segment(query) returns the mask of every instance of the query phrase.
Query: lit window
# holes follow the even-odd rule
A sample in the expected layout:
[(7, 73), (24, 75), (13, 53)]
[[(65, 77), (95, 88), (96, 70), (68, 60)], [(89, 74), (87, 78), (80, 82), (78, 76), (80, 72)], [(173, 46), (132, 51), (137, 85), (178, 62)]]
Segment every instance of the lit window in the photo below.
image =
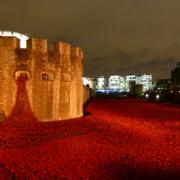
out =
[(49, 80), (48, 74), (44, 73), (42, 75), (42, 80)]

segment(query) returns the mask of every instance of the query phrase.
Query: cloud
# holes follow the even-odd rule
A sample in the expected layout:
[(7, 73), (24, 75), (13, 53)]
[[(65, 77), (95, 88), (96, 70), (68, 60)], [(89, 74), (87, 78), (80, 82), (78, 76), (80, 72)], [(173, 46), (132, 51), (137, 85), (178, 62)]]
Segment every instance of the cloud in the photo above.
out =
[[(171, 57), (164, 57), (159, 54), (159, 57), (157, 53), (150, 49), (145, 49), (139, 52), (135, 53), (127, 53), (116, 49), (116, 50), (113, 51), (114, 53), (108, 56), (98, 56), (91, 59), (91, 61), (86, 61), (88, 62), (85, 67), (87, 67), (87, 69), (85, 69), (86, 73), (90, 76), (108, 75), (115, 74), (119, 74), (123, 75), (130, 74), (153, 74), (154, 78), (169, 78), (171, 70), (174, 68), (179, 60), (179, 58), (170, 56)], [(88, 67), (92, 67), (92, 69), (89, 69)]]
[(152, 73), (156, 77), (168, 77), (170, 69), (164, 67), (168, 66), (172, 67), (175, 60), (164, 61), (171, 57), (178, 60), (180, 56), (180, 25), (179, 21), (180, 13), (179, 9), (180, 1), (176, 0), (171, 1), (167, 0), (153, 0), (149, 1), (137, 0), (85, 0), (78, 0), (74, 1), (66, 0), (54, 0), (50, 1), (38, 0), (33, 0), (29, 1), (19, 0), (13, 1), (7, 0), (1, 2), (0, 10), (1, 14), (0, 19), (0, 29), (16, 31), (23, 33), (27, 33), (33, 37), (40, 37), (47, 38), (50, 42), (59, 41), (65, 41), (81, 47), (85, 53), (84, 66), (84, 75), (89, 76), (94, 76), (99, 74), (136, 73)]

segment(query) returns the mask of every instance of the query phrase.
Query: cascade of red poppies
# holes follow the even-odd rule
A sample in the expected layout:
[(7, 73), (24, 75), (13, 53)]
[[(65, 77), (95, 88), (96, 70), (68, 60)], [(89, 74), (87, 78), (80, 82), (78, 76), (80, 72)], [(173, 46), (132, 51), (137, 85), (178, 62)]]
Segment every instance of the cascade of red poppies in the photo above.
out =
[(5, 123), (7, 125), (9, 125), (15, 127), (22, 127), (29, 126), (35, 124), (36, 124), (37, 120), (33, 112), (32, 112), (28, 96), (28, 93), (26, 88), (26, 84), (28, 79), (26, 74), (21, 74), (17, 79), (16, 84), (17, 82), (17, 91), (16, 96), (15, 105), (12, 110), (8, 117), (6, 118)]

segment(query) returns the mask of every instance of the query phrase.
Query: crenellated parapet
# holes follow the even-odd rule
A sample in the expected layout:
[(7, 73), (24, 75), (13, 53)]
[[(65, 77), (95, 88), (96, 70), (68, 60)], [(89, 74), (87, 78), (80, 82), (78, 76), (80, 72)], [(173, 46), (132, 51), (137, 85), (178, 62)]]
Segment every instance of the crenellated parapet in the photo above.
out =
[(50, 50), (57, 52), (59, 52), (61, 55), (65, 55), (70, 56), (70, 44), (62, 42), (55, 42), (57, 43), (53, 43), (51, 47), (53, 48)]
[(47, 39), (43, 39), (29, 38), (31, 39), (27, 40), (27, 49), (29, 49), (33, 51), (44, 52), (42, 53), (47, 53), (48, 49), (48, 44)]
[(83, 53), (81, 48), (77, 47), (71, 47), (71, 56), (72, 58), (76, 58), (83, 59)]
[[(64, 56), (69, 56), (70, 58), (79, 59), (83, 59), (83, 52), (81, 48), (72, 46), (68, 43), (62, 42), (56, 42), (50, 45), (50, 47), (52, 48), (48, 49), (48, 43), (47, 39), (43, 39), (31, 38), (27, 40), (27, 47), (22, 49), (20, 47), (20, 42), (18, 38), (14, 37), (4, 37), (0, 36), (0, 48), (12, 49), (20, 49), (19, 52), (24, 52), (33, 51), (39, 53), (45, 53), (49, 54), (50, 51), (52, 55), (57, 53)], [(20, 51), (21, 50), (23, 51)]]
[(62, 68), (66, 70), (71, 71), (70, 66), (70, 44), (62, 42), (55, 42), (57, 43), (53, 43), (51, 46), (51, 54), (53, 59), (55, 59), (56, 64)]
[(20, 47), (20, 43), (18, 38), (14, 37), (4, 37), (0, 36), (0, 48), (12, 49), (12, 50)]
[[(57, 52), (62, 55), (66, 55), (71, 57), (75, 57), (78, 58), (83, 59), (83, 53), (82, 49), (78, 47), (74, 47), (69, 44), (70, 43), (60, 42), (56, 42), (50, 45), (51, 47), (52, 48), (48, 49), (48, 43), (47, 39), (45, 39), (31, 38), (27, 40), (27, 48), (22, 48), (25, 49), (40, 52), (48, 53), (49, 51), (53, 52)], [(0, 47), (5, 47), (7, 48), (16, 49), (20, 48), (20, 41), (18, 38), (14, 37), (6, 37), (0, 36)]]
[[(51, 44), (50, 49), (48, 49), (48, 43), (47, 39), (43, 39), (31, 38), (27, 40), (27, 47), (22, 49), (21, 47), (20, 49), (19, 39), (15, 37), (0, 37), (0, 51), (2, 52), (0, 56), (0, 62), (1, 60), (5, 61), (12, 58), (11, 62), (16, 62), (16, 69), (22, 69), (22, 67), (26, 67), (28, 70), (30, 68), (35, 72), (35, 69), (39, 70), (43, 69), (43, 71), (50, 69), (55, 71), (55, 67), (61, 68), (61, 72), (66, 71), (75, 77), (78, 73), (82, 74), (82, 69), (81, 65), (82, 65), (83, 54), (82, 49), (78, 47), (74, 47), (67, 43), (62, 42), (58, 42)], [(27, 66), (29, 66), (29, 68), (27, 68)]]
[(71, 47), (71, 64), (73, 72), (75, 76), (78, 76), (78, 73), (81, 77), (83, 72), (82, 66), (83, 62), (82, 61), (83, 57), (83, 53), (81, 48), (77, 47)]

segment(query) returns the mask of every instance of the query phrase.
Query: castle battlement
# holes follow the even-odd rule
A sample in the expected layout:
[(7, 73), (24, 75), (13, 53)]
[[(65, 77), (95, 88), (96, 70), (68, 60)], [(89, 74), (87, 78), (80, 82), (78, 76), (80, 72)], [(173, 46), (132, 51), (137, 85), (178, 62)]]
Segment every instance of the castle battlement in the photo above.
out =
[(58, 51), (60, 54), (65, 55), (70, 55), (70, 51), (71, 47), (70, 44), (62, 42), (57, 42), (52, 44), (52, 49), (50, 50), (54, 51)]
[(27, 40), (27, 49), (34, 50), (32, 51), (37, 51), (46, 53), (48, 50), (48, 43), (47, 39), (39, 39), (35, 38), (31, 38)]
[(74, 47), (67, 43), (61, 42), (52, 43), (50, 50), (48, 47), (48, 40), (46, 39), (31, 38), (27, 40), (27, 44), (26, 48), (20, 48), (19, 39), (15, 37), (0, 37), (0, 80), (1, 84), (0, 95), (0, 113), (3, 112), (7, 116), (13, 107), (16, 94), (16, 79), (22, 74), (26, 74), (28, 78), (27, 88), (32, 110), (39, 119), (43, 121), (48, 120), (68, 119), (83, 116), (83, 97), (82, 74), (83, 72), (82, 65), (83, 51), (78, 47)]
[(71, 57), (73, 58), (77, 58), (80, 57), (78, 58), (83, 59), (83, 53), (81, 48), (77, 47), (72, 47), (71, 50)]
[[(37, 52), (46, 53), (51, 52), (51, 54), (56, 53), (58, 52), (60, 55), (64, 55), (71, 56), (71, 57), (83, 59), (83, 53), (81, 48), (72, 46), (68, 43), (62, 42), (57, 42), (50, 44), (51, 49), (48, 49), (48, 40), (46, 39), (31, 38), (27, 40), (27, 47), (22, 49), (24, 50), (28, 50)], [(0, 36), (0, 48), (3, 47), (7, 48), (7, 50), (10, 49), (21, 49), (20, 46), (20, 40), (16, 37)]]
[(0, 47), (4, 47), (8, 49), (15, 49), (20, 47), (20, 42), (18, 38), (14, 37), (6, 37), (0, 36)]

